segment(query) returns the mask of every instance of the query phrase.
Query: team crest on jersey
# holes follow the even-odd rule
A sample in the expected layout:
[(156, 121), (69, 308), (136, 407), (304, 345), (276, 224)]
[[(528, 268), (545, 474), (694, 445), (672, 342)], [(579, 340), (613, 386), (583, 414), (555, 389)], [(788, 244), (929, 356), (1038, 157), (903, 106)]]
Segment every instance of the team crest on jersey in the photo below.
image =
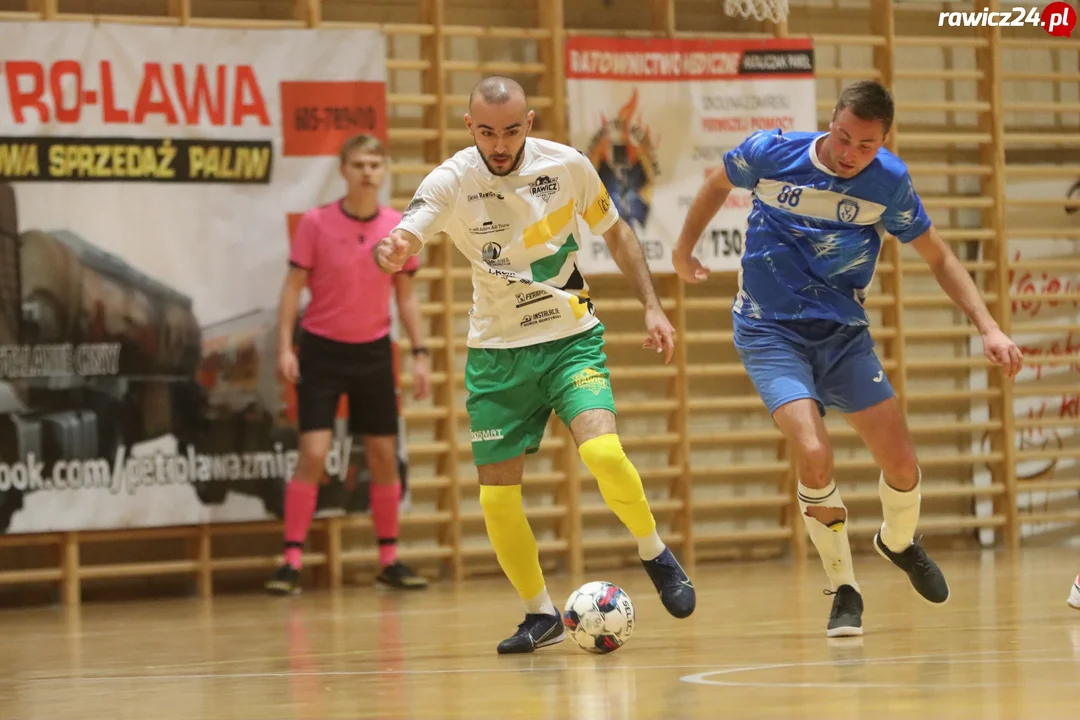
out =
[(559, 183), (557, 178), (552, 178), (545, 175), (541, 175), (529, 185), (532, 196), (540, 198), (545, 201), (558, 192), (559, 188)]
[(849, 223), (854, 221), (859, 212), (859, 205), (853, 200), (845, 198), (838, 203), (837, 210), (837, 216), (840, 221)]
[(621, 217), (643, 229), (650, 214), (653, 190), (660, 172), (656, 146), (649, 128), (641, 124), (641, 119), (637, 112), (638, 93), (635, 88), (629, 101), (616, 111), (615, 117), (609, 120), (606, 116), (601, 115), (601, 128), (593, 136), (586, 154), (598, 173)]

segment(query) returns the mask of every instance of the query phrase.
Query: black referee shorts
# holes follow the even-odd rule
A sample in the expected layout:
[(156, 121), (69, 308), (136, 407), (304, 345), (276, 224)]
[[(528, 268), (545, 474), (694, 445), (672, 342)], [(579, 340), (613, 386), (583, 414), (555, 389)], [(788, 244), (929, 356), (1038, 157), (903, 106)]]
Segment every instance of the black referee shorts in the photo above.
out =
[(300, 338), (298, 355), (300, 378), (296, 386), (300, 433), (332, 429), (341, 395), (348, 395), (349, 434), (396, 436), (399, 430), (398, 423), (399, 417), (391, 341), (389, 335), (369, 343), (342, 343), (303, 331)]

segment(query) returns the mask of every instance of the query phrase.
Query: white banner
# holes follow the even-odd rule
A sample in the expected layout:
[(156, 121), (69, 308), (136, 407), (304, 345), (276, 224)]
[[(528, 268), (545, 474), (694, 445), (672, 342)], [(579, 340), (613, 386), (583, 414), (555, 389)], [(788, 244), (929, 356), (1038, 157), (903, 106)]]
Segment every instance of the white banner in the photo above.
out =
[[(623, 217), (630, 223), (642, 241), (653, 273), (673, 273), (669, 255), (693, 198), (712, 169), (722, 166), (723, 154), (758, 129), (817, 130), (812, 40), (652, 40), (574, 36), (567, 40), (566, 68), (571, 144), (589, 156)], [(743, 248), (743, 236), (751, 204), (750, 192), (736, 189), (708, 227), (698, 247), (698, 256), (713, 270), (738, 270)], [(583, 238), (579, 261), (585, 275), (619, 272), (602, 239), (590, 236)]]
[[(1025, 367), (1013, 382), (1015, 439), (1018, 504), (1021, 515), (1028, 512), (1075, 512), (1078, 506), (1075, 485), (1080, 478), (1080, 466), (1075, 457), (1080, 441), (1077, 425), (1080, 415), (1080, 284), (1080, 272), (1074, 268), (1080, 253), (1080, 213), (1073, 208), (1032, 205), (1013, 205), (1007, 209), (1008, 228), (1025, 230), (1025, 237), (1009, 240), (1009, 293), (1018, 297), (1012, 301), (1012, 336), (1025, 356)], [(1080, 179), (1013, 181), (1005, 186), (1008, 201), (1080, 199)], [(1071, 521), (1044, 524), (1026, 524), (1022, 529), (1023, 537), (1069, 526)], [(976, 486), (989, 487), (995, 479), (987, 467), (977, 467), (972, 481)], [(985, 390), (990, 382), (986, 370), (972, 371), (971, 390)], [(975, 514), (984, 518), (994, 513), (992, 500), (978, 500)], [(988, 453), (992, 450), (987, 432), (973, 444), (973, 453)], [(972, 410), (971, 420), (984, 423), (990, 419), (986, 405), (980, 404)], [(983, 357), (982, 339), (975, 335), (970, 342), (971, 356)], [(994, 529), (980, 530), (980, 538), (985, 545), (994, 542)], [(1031, 236), (1032, 229), (1044, 229), (1045, 237)], [(1061, 482), (1064, 487), (1056, 490), (1045, 483)]]
[[(359, 30), (228, 30), (63, 23), (0, 24), (0, 408), (0, 532), (28, 532), (264, 519), (280, 514), (283, 487), (295, 462), (296, 436), (288, 408), (289, 389), (275, 383), (274, 314), (287, 263), (290, 229), (305, 210), (341, 195), (337, 153), (343, 139), (365, 131), (386, 140), (385, 45), (381, 32)], [(328, 475), (344, 476), (351, 449), (343, 438), (328, 458)]]

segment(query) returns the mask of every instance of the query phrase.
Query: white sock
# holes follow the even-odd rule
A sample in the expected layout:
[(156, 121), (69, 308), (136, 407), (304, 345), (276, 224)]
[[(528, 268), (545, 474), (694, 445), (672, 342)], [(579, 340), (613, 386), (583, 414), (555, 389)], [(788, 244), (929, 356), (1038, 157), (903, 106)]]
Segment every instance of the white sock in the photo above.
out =
[[(812, 541), (819, 553), (826, 573), (831, 583), (833, 591), (846, 584), (861, 592), (859, 586), (855, 580), (848, 533), (846, 526), (846, 509), (841, 498), (840, 491), (831, 480), (826, 487), (821, 489), (810, 488), (800, 483), (798, 487), (798, 497), (804, 523), (808, 530)], [(844, 520), (835, 523), (830, 527), (817, 520), (806, 515), (807, 506), (814, 507), (839, 508), (844, 510)]]
[(889, 550), (895, 552), (903, 552), (912, 544), (915, 531), (919, 521), (921, 501), (921, 469), (918, 469), (918, 479), (914, 488), (909, 491), (900, 491), (888, 485), (882, 473), (879, 482), (879, 494), (882, 504), (884, 521), (880, 530), (880, 539)]
[(662, 554), (666, 547), (655, 529), (650, 535), (636, 539), (638, 543), (639, 555), (642, 560), (652, 560)]
[(534, 598), (525, 601), (526, 612), (532, 614), (545, 614), (556, 615), (557, 613), (546, 587)]

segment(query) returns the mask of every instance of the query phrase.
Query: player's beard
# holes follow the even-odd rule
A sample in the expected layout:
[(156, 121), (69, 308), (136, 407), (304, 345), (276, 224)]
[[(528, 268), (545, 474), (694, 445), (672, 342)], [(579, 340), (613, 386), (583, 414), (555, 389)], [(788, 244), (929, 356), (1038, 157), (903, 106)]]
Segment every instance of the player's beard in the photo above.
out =
[(519, 168), (526, 144), (523, 142), (521, 147), (514, 157), (513, 161), (508, 169), (504, 171), (498, 171), (492, 166), (487, 157), (477, 144), (476, 148), (481, 156), (487, 168), (493, 175), (501, 177), (507, 176), (515, 171)]

